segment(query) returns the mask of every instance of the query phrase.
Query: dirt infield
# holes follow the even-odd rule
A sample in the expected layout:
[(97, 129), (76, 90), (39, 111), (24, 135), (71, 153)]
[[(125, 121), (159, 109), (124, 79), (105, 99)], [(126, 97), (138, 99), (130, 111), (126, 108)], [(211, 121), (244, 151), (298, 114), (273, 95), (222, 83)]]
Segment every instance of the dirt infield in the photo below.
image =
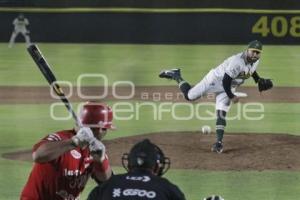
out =
[[(124, 152), (128, 152), (133, 144), (145, 138), (148, 138), (162, 148), (166, 155), (171, 158), (172, 168), (181, 169), (223, 170), (300, 170), (299, 150), (300, 142), (300, 137), (291, 135), (281, 134), (226, 134), (224, 141), (225, 145), (225, 151), (221, 154), (214, 153), (209, 150), (215, 139), (214, 134), (204, 135), (197, 132), (167, 132), (163, 133), (149, 134), (109, 140), (104, 142), (107, 147), (109, 156), (113, 166), (121, 166), (121, 157)], [(8, 159), (15, 159), (29, 161), (31, 160), (31, 153), (29, 149), (25, 151), (9, 153), (1, 155)]]
[[(111, 87), (106, 88), (106, 89), (100, 86), (95, 86), (91, 87), (81, 87), (80, 89), (76, 87), (72, 87), (72, 94), (69, 99), (74, 102), (91, 100), (87, 96), (103, 96), (102, 100), (106, 101), (109, 100), (124, 100), (121, 98), (116, 98), (117, 96), (126, 97), (131, 97), (125, 100), (154, 101), (157, 102), (163, 101), (178, 102), (185, 101), (177, 86), (137, 86), (133, 88), (127, 87), (121, 87), (115, 88), (114, 93)], [(0, 86), (0, 104), (38, 104), (45, 103), (58, 102), (61, 101), (52, 97), (51, 98), (50, 87), (46, 86), (19, 86)], [(289, 103), (300, 103), (300, 87), (277, 87), (263, 93), (259, 93), (256, 87), (240, 87), (237, 91), (247, 93), (249, 97), (242, 99), (242, 102), (266, 102)], [(194, 103), (205, 101), (214, 102), (214, 96), (208, 96), (196, 101)], [(66, 95), (68, 95), (70, 90), (64, 89)], [(107, 90), (107, 96), (105, 94)], [(82, 95), (78, 95), (80, 92)], [(88, 98), (83, 98), (83, 96)]]
[[(217, 154), (210, 151), (211, 146), (215, 140), (215, 134), (205, 135), (195, 132), (162, 132), (159, 133), (135, 136), (105, 141), (111, 161), (112, 165), (120, 166), (122, 153), (127, 152), (134, 143), (144, 138), (149, 138), (161, 147), (167, 156), (171, 158), (172, 168), (183, 169), (224, 170), (300, 170), (299, 150), (300, 142), (300, 137), (284, 134), (237, 134), (226, 133), (224, 141), (225, 143), (225, 151), (221, 154)], [(0, 104), (35, 104), (57, 102), (61, 101), (51, 97), (49, 87), (34, 87), (24, 86), (18, 87), (0, 86)], [(132, 96), (129, 100), (150, 101), (160, 102), (165, 101), (176, 102), (185, 101), (183, 97), (176, 86), (140, 86), (134, 88), (120, 87), (114, 92), (120, 96)], [(248, 97), (242, 100), (242, 102), (266, 102), (289, 103), (300, 103), (300, 88), (286, 87), (277, 87), (262, 94), (258, 92), (256, 87), (240, 87), (238, 91), (247, 93)], [(27, 161), (31, 161), (31, 154), (30, 150), (21, 151), (3, 154), (2, 156), (8, 159), (15, 159)], [(98, 96), (104, 94), (104, 87), (82, 87), (79, 92), (87, 96)], [(78, 95), (77, 87), (73, 87), (73, 94), (70, 98), (72, 102), (87, 101)], [(108, 87), (108, 92), (103, 101), (112, 100), (119, 100), (112, 92), (112, 88)], [(204, 101), (214, 101), (214, 97), (210, 96), (195, 102)], [(68, 95), (68, 89), (64, 92)]]

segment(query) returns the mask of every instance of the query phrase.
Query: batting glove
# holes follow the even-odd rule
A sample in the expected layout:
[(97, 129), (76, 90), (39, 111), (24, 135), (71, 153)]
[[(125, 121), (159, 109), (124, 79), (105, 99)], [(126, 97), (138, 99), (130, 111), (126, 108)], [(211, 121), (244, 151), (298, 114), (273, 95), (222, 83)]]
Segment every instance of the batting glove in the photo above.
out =
[(84, 127), (80, 128), (76, 135), (72, 137), (73, 142), (75, 145), (76, 146), (81, 146), (81, 147), (86, 144), (89, 144), (90, 142), (94, 137), (94, 135), (91, 129), (87, 127)]
[(105, 158), (106, 150), (106, 149), (103, 143), (97, 139), (95, 138), (94, 138), (90, 141), (89, 145), (89, 149), (91, 153), (93, 156), (97, 156), (99, 159), (101, 163)]

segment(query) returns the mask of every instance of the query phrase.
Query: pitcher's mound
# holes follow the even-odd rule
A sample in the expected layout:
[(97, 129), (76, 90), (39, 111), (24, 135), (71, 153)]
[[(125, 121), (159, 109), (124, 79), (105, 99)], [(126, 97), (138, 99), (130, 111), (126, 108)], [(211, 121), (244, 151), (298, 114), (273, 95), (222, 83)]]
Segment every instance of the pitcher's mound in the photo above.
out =
[[(220, 170), (300, 170), (300, 137), (286, 134), (226, 134), (224, 138), (224, 151), (221, 155), (210, 151), (212, 145), (215, 141), (215, 134), (207, 135), (200, 134), (199, 132), (165, 132), (163, 133), (155, 133), (128, 137), (109, 140), (104, 142), (107, 148), (111, 164), (121, 166), (121, 157), (124, 152), (129, 152), (130, 148), (137, 142), (145, 138), (149, 138), (153, 142), (157, 144), (171, 160), (171, 168), (184, 169)], [(30, 160), (30, 151), (19, 152), (8, 153), (2, 156), (11, 159)]]

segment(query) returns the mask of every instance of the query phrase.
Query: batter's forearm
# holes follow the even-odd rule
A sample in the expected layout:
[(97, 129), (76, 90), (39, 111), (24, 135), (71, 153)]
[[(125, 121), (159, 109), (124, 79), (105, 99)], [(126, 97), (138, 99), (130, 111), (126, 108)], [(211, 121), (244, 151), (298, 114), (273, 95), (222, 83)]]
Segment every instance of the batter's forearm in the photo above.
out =
[(41, 145), (32, 155), (34, 162), (41, 163), (48, 162), (54, 160), (60, 156), (64, 153), (70, 150), (75, 148), (71, 139), (66, 140), (53, 142), (48, 142)]
[(94, 173), (94, 176), (98, 181), (103, 182), (108, 180), (112, 175), (112, 171), (110, 167), (109, 167), (103, 172), (98, 172)]
[(108, 180), (112, 175), (112, 170), (107, 156), (105, 156), (105, 158), (102, 162), (98, 160), (99, 161), (94, 161), (93, 172), (93, 177), (98, 181), (102, 182)]
[(231, 90), (231, 83), (233, 79), (227, 74), (225, 72), (225, 74), (222, 81), (224, 90), (228, 97), (231, 99), (235, 96), (234, 95)]

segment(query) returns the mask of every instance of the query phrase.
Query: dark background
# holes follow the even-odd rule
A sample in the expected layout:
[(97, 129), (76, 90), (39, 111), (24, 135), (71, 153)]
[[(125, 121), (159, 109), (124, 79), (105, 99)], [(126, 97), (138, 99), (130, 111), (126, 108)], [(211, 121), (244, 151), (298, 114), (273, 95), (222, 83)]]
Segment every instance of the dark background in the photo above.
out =
[[(12, 22), (15, 17), (22, 11), (30, 23), (29, 27), (31, 40), (35, 42), (55, 42), (78, 43), (128, 43), (151, 44), (243, 44), (251, 40), (256, 39), (262, 40), (266, 44), (300, 44), (300, 36), (294, 37), (288, 32), (284, 37), (276, 37), (271, 33), (264, 37), (260, 34), (251, 32), (253, 25), (263, 16), (268, 16), (268, 26), (270, 26), (272, 18), (280, 16), (284, 18), (287, 22), (288, 30), (290, 29), (290, 19), (293, 17), (300, 17), (300, 1), (294, 1), (290, 0), (282, 1), (256, 0), (252, 1), (214, 0), (199, 0), (195, 1), (177, 0), (100, 0), (93, 1), (89, 0), (82, 1), (76, 0), (69, 1), (63, 0), (56, 1), (36, 0), (18, 0), (0, 1), (1, 8), (23, 8), (23, 10), (4, 10), (0, 11), (0, 21), (1, 25), (0, 34), (0, 42), (8, 42), (13, 28)], [(299, 9), (298, 14), (282, 14), (246, 13), (241, 11), (240, 13), (220, 12), (213, 13), (201, 12), (174, 12), (170, 13), (160, 12), (113, 12), (109, 11), (93, 12), (55, 12), (55, 7), (62, 8), (87, 7), (92, 8), (103, 8), (107, 7), (120, 8), (190, 8), (216, 8), (269, 9), (294, 10)], [(43, 10), (32, 12), (27, 8), (52, 8), (53, 10)], [(282, 28), (280, 22), (277, 26), (279, 32)], [(300, 26), (296, 30), (300, 34)], [(18, 41), (24, 40), (19, 36)]]
[(54, 0), (0, 0), (0, 6), (6, 6), (41, 7), (135, 7), (158, 8), (243, 8), (266, 9), (300, 9), (300, 4), (299, 0), (239, 0)]

